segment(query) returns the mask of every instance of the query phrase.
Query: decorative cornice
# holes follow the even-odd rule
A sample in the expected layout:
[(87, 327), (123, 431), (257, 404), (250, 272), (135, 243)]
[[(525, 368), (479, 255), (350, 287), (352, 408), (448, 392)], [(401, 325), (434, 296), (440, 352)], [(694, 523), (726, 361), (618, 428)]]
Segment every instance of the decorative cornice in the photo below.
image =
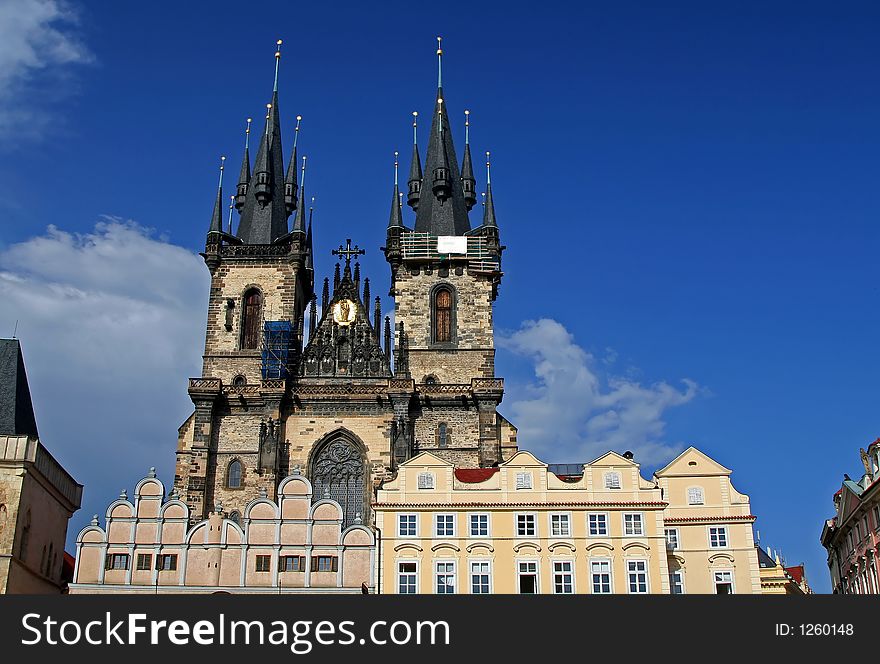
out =
[(373, 507), (377, 509), (412, 508), (439, 508), (502, 507), (513, 508), (574, 507), (612, 507), (633, 508), (662, 509), (668, 505), (664, 502), (624, 502), (620, 501), (610, 502), (576, 501), (571, 502), (553, 501), (531, 502), (472, 502), (453, 503), (449, 502), (405, 503), (374, 503)]
[(753, 522), (758, 518), (754, 515), (729, 515), (725, 516), (708, 516), (686, 517), (668, 517), (664, 519), (665, 525), (670, 525), (702, 523), (733, 522)]

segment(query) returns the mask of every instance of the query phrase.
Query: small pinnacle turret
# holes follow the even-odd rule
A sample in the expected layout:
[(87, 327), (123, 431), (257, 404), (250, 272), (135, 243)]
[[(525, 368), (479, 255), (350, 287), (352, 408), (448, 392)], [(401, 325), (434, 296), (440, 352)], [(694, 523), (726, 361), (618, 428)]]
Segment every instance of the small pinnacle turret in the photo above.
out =
[(226, 157), (222, 155), (219, 171), (219, 179), (218, 188), (209, 231), (209, 235), (222, 233), (222, 184), (225, 161)]
[(468, 212), (473, 208), (477, 201), (476, 194), (476, 182), (473, 171), (469, 140), (469, 119), (470, 111), (465, 110), (465, 144), (464, 155), (462, 165), (462, 186), (464, 195), (464, 199)]
[(284, 197), (286, 210), (288, 217), (297, 207), (297, 195), (298, 189), (296, 173), (298, 159), (297, 146), (298, 138), (302, 116), (298, 115), (296, 118), (295, 134), (292, 155), (288, 163), (288, 167), (285, 179), (285, 190)]
[(297, 211), (292, 231), (294, 233), (306, 233), (306, 224), (305, 219), (306, 213), (306, 209), (304, 200), (305, 196), (304, 181), (307, 157), (303, 156), (302, 160), (301, 175), (301, 179), (299, 189), (299, 201), (297, 205)]
[(244, 207), (251, 176), (249, 149), (249, 137), (252, 118), (247, 118), (245, 147), (240, 172), (239, 180), (237, 184), (237, 191), (235, 199), (235, 207), (239, 212)]

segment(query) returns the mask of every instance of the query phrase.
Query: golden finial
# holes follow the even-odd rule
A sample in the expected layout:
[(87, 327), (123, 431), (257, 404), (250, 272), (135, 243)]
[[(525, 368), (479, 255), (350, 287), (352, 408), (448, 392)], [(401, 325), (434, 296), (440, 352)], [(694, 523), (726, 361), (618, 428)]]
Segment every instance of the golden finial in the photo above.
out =
[(234, 206), (234, 202), (236, 197), (234, 194), (230, 196), (230, 200), (228, 218), (228, 234), (232, 236), (232, 215)]
[(302, 118), (301, 114), (296, 116), (295, 137), (293, 146), (295, 150), (297, 145), (298, 134), (300, 130), (300, 126)]
[(278, 86), (278, 79), (279, 67), (281, 55), (280, 48), (281, 50), (282, 40), (278, 39), (276, 43), (276, 48), (275, 57), (276, 61), (275, 66), (275, 73), (274, 86), (273, 90), (277, 92)]
[(466, 119), (465, 123), (466, 135), (466, 142), (465, 140), (466, 145), (469, 144), (469, 117), (470, 113), (469, 109), (464, 111)]
[(487, 179), (487, 186), (491, 184), (490, 169), (490, 153), (488, 150), (486, 153), (486, 157)]
[(226, 157), (225, 156), (221, 156), (220, 166), (219, 173), (219, 181), (218, 188), (222, 188), (222, 184), (224, 167), (224, 163), (226, 159)]
[(485, 206), (486, 191), (481, 193), (482, 199), (482, 205)]
[(413, 118), (413, 141), (414, 145), (417, 144), (417, 122), (418, 112), (413, 110), (412, 114)]
[(438, 110), (438, 133), (442, 134), (443, 130), (442, 111), (443, 98), (437, 98)]
[(300, 186), (301, 190), (304, 185), (304, 179), (306, 168), (306, 163), (307, 157), (303, 155), (302, 159), (301, 178), (301, 182)]
[(398, 185), (398, 166), (399, 162), (398, 157), (399, 154), (398, 151), (394, 151), (394, 184), (396, 188)]
[(248, 117), (247, 119), (246, 126), (246, 143), (245, 147), (247, 151), (249, 144), (250, 125), (251, 127), (252, 118)]

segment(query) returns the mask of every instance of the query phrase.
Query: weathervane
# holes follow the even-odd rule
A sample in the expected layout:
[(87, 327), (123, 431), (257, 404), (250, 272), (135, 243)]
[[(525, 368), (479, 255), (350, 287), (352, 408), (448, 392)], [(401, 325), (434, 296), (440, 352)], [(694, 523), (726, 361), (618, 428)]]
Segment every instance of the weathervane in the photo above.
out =
[(353, 248), (351, 244), (351, 239), (346, 239), (346, 245), (344, 246), (340, 244), (339, 248), (331, 251), (332, 255), (345, 257), (344, 258), (346, 262), (346, 267), (348, 267), (353, 256), (361, 255), (365, 255), (365, 250), (359, 248), (356, 244)]

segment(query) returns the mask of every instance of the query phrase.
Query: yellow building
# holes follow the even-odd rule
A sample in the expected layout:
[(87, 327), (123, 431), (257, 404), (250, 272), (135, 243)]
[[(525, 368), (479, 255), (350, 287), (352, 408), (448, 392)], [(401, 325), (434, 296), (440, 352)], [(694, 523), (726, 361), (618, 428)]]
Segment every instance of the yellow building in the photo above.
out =
[(425, 452), (401, 465), (397, 477), (381, 486), (374, 506), (379, 547), (377, 584), (380, 593), (516, 593), (597, 594), (624, 593), (760, 593), (760, 580), (748, 498), (732, 489), (728, 470), (692, 447), (646, 481), (630, 456), (609, 452), (586, 465), (549, 466), (523, 450), (495, 468), (462, 469)]

